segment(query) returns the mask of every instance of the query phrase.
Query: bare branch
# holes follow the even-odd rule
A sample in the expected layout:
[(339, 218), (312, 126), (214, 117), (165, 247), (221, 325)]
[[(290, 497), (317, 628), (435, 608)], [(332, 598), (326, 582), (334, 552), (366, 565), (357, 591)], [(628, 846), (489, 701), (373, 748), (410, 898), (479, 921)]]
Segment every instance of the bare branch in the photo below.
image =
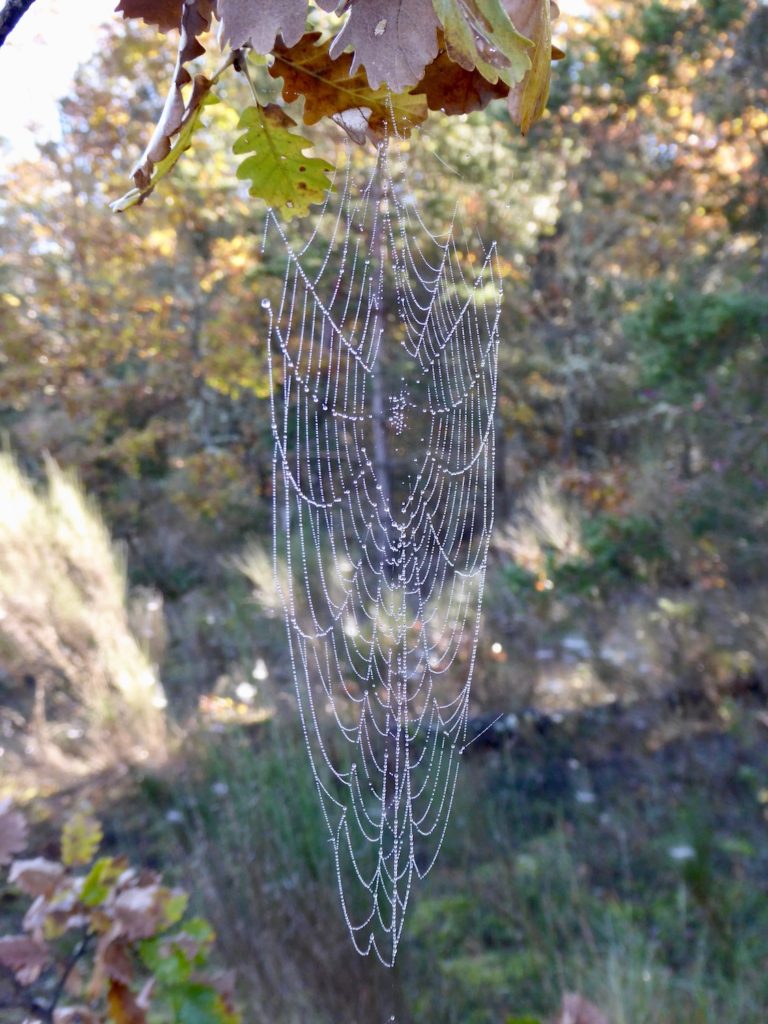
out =
[(23, 16), (31, 7), (35, 0), (7, 0), (0, 12), (0, 47), (4, 44), (10, 34)]

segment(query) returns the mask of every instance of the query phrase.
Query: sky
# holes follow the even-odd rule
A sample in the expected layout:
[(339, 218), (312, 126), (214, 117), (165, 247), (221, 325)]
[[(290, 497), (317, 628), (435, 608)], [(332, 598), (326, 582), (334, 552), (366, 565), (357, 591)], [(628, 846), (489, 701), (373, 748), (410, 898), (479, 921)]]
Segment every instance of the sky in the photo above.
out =
[(3, 98), (0, 115), (0, 135), (11, 144), (4, 157), (12, 159), (33, 157), (35, 153), (34, 137), (46, 139), (59, 137), (57, 100), (67, 92), (78, 66), (93, 52), (100, 25), (112, 21), (117, 0), (36, 0), (0, 50), (0, 94)]

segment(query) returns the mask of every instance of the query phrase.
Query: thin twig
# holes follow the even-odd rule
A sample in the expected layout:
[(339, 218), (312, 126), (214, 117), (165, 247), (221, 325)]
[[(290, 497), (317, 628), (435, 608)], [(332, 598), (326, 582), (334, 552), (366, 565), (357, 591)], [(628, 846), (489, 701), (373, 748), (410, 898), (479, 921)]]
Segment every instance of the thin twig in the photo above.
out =
[(35, 0), (7, 0), (0, 12), (0, 47), (2, 46), (10, 34), (23, 16), (31, 7)]
[(48, 1012), (52, 1016), (65, 989), (67, 983), (71, 974), (78, 962), (85, 954), (87, 950), (91, 936), (90, 932), (86, 930), (78, 944), (65, 965), (63, 972), (50, 999), (48, 1007)]

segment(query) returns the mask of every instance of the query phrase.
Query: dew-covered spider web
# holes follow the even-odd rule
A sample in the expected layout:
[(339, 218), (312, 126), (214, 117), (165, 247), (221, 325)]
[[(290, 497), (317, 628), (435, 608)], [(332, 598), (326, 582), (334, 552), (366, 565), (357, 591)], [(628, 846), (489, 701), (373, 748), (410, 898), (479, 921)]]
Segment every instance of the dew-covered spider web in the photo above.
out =
[(274, 577), (285, 608), (291, 664), (302, 725), (333, 851), (343, 912), (357, 951), (394, 963), (412, 885), (431, 869), (443, 844), (464, 744), (493, 511), (494, 425), (501, 284), (495, 245), (469, 252), (461, 242), (455, 215), (445, 233), (432, 233), (422, 219), (392, 145), (381, 144), (374, 167), (361, 171), (350, 157), (315, 220), (311, 237), (297, 246), (274, 212), (269, 213), (264, 242), (269, 253), (282, 246), (288, 260), (280, 302), (262, 301), (269, 320), (269, 366), (274, 454)]

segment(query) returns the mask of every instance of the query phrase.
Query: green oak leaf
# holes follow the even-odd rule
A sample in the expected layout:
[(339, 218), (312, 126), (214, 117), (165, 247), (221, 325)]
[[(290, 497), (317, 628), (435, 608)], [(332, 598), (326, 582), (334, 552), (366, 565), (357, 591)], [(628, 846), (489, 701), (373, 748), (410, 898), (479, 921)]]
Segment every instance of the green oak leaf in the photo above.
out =
[(530, 51), (533, 45), (531, 40), (517, 32), (500, 0), (433, 0), (435, 11), (443, 29), (447, 50), (451, 59), (467, 70), (477, 69), (489, 82), (494, 83), (500, 79), (510, 86), (520, 81), (531, 68)]
[(276, 104), (263, 106), (259, 104), (245, 109), (238, 126), (246, 131), (234, 144), (234, 154), (251, 154), (238, 166), (237, 177), (251, 183), (250, 194), (263, 200), (270, 206), (280, 211), (286, 219), (306, 214), (312, 204), (321, 203), (332, 184), (326, 175), (334, 167), (323, 159), (304, 156), (304, 151), (312, 144), (305, 138), (289, 130), (297, 123)]

